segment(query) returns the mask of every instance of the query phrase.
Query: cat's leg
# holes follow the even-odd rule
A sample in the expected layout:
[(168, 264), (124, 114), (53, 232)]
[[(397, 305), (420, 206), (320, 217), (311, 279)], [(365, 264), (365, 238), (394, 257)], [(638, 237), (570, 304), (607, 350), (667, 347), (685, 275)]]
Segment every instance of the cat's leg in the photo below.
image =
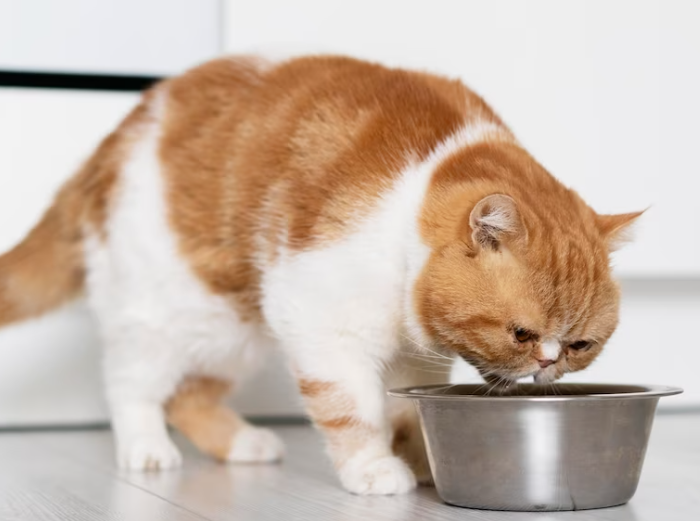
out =
[(163, 412), (161, 404), (143, 401), (141, 402), (121, 403), (112, 407), (112, 425), (116, 443), (117, 453), (117, 463), (120, 468), (131, 470), (165, 470), (179, 467), (182, 462), (181, 454), (168, 435), (166, 430)]
[[(343, 485), (347, 490), (357, 494), (398, 494), (408, 492), (416, 486), (416, 479), (405, 461), (392, 453), (392, 428), (387, 414), (382, 363), (370, 354), (362, 343), (353, 344), (348, 335), (340, 335), (320, 342), (316, 339), (308, 339), (306, 344), (293, 351), (293, 361), (301, 393), (304, 397), (307, 409), (315, 424), (325, 435), (330, 455)], [(323, 349), (307, 349), (314, 345), (322, 345)]]
[(178, 467), (182, 464), (181, 454), (168, 435), (165, 419), (164, 404), (182, 376), (182, 369), (174, 364), (172, 358), (163, 355), (167, 352), (167, 342), (139, 327), (132, 326), (124, 328), (132, 331), (130, 335), (107, 336), (103, 361), (106, 395), (110, 410), (112, 427), (115, 439), (118, 467), (131, 470), (160, 470)]
[[(105, 381), (117, 449), (118, 464), (124, 468), (137, 470), (174, 468), (181, 464), (182, 457), (167, 433), (166, 419), (204, 452), (220, 460), (235, 462), (270, 462), (279, 460), (283, 454), (283, 444), (275, 434), (268, 429), (252, 426), (224, 404), (232, 389), (243, 382), (260, 364), (250, 362), (254, 358), (259, 359), (266, 348), (253, 340), (252, 345), (246, 346), (233, 341), (236, 337), (249, 338), (248, 334), (230, 316), (215, 321), (193, 311), (191, 321), (178, 316), (176, 331), (169, 332), (167, 327), (148, 328), (134, 320), (120, 320), (121, 325), (116, 334), (108, 335), (104, 359)], [(186, 354), (194, 350), (206, 359), (206, 364)], [(209, 323), (206, 332), (197, 327), (202, 323)], [(212, 376), (195, 376), (202, 369)]]
[[(392, 448), (395, 454), (406, 460), (414, 472), (419, 483), (423, 485), (433, 485), (433, 480), (417, 412), (412, 401), (406, 399), (389, 397), (388, 402), (388, 412), (391, 419), (393, 432), (392, 437)], [(392, 365), (392, 370), (387, 379), (387, 388), (395, 388), (442, 383), (448, 383), (451, 370), (452, 361), (446, 357), (438, 360), (434, 354), (428, 358), (421, 358), (420, 354), (402, 353)]]
[(180, 385), (175, 393), (168, 401), (166, 406), (167, 418), (170, 424), (181, 432), (201, 451), (220, 461), (247, 463), (263, 463), (280, 461), (284, 452), (283, 442), (271, 430), (251, 425), (242, 418), (234, 411), (225, 405), (224, 400), (230, 393), (234, 384), (230, 381), (219, 378), (204, 376), (190, 376)]

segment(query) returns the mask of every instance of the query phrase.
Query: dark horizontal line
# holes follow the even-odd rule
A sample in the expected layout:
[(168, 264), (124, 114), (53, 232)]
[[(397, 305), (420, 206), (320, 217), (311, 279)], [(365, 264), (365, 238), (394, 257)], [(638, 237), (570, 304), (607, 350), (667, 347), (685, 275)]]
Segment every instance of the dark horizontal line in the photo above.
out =
[(92, 74), (66, 73), (42, 72), (10, 71), (0, 70), (0, 87), (18, 87), (104, 91), (141, 91), (163, 78), (154, 76)]
[(0, 436), (2, 433), (27, 432), (73, 431), (94, 430), (104, 430), (109, 429), (110, 425), (106, 422), (98, 422), (94, 423), (44, 424), (33, 424), (13, 425), (0, 427)]
[(291, 426), (310, 425), (311, 423), (310, 418), (300, 415), (265, 416), (250, 415), (246, 415), (246, 419), (252, 423), (257, 425), (280, 426)]
[[(109, 422), (90, 422), (86, 423), (50, 424), (25, 424), (0, 426), (0, 437), (3, 433), (24, 432), (70, 431), (97, 430), (105, 430), (110, 428)], [(257, 425), (278, 426), (297, 426), (310, 425), (310, 420), (306, 417), (299, 415), (267, 416), (246, 415), (246, 419)]]

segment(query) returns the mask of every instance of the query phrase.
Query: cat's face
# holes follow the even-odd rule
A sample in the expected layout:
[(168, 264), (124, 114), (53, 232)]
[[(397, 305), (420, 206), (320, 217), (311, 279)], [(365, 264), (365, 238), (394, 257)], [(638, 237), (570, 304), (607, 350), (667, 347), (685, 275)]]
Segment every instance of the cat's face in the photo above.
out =
[(532, 376), (540, 383), (553, 382), (565, 373), (584, 369), (598, 356), (617, 326), (620, 300), (618, 286), (610, 276), (609, 257), (610, 239), (638, 215), (598, 216), (585, 206), (576, 214), (591, 222), (574, 223), (550, 231), (537, 230), (525, 219), (515, 200), (505, 195), (490, 195), (480, 200), (469, 215), (466, 240), (454, 240), (433, 253), (417, 285), (417, 303), (423, 326), (437, 344), (454, 352), (475, 366), (489, 383), (507, 385), (520, 378)]

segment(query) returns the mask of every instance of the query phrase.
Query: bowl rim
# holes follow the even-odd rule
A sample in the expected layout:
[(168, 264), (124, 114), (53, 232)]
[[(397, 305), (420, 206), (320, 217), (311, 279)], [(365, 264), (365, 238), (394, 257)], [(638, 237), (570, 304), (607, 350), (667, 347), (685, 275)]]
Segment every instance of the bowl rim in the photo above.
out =
[(391, 389), (387, 391), (388, 396), (418, 400), (469, 401), (474, 402), (497, 401), (501, 402), (508, 401), (537, 402), (571, 402), (640, 399), (645, 399), (676, 395), (684, 392), (682, 388), (673, 386), (623, 383), (614, 384), (593, 382), (587, 383), (572, 383), (558, 383), (556, 387), (569, 387), (582, 386), (603, 388), (608, 387), (633, 387), (644, 388), (644, 391), (622, 392), (602, 394), (552, 395), (543, 396), (513, 395), (475, 395), (441, 394), (433, 392), (442, 388), (447, 388), (451, 389), (462, 386), (476, 386), (480, 387), (484, 384), (434, 384)]

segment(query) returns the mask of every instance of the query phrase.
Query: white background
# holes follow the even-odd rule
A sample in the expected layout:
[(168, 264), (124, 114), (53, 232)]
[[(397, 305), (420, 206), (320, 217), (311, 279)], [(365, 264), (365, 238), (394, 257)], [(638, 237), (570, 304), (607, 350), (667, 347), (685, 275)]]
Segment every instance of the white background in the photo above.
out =
[[(625, 295), (621, 327), (599, 362), (576, 379), (676, 384), (686, 388), (686, 395), (666, 401), (668, 405), (700, 405), (700, 344), (694, 328), (700, 323), (700, 210), (694, 199), (700, 194), (699, 167), (700, 68), (699, 3), (679, 0), (549, 1), (466, 0), (329, 2), (318, 0), (228, 0), (223, 20), (217, 16), (219, 2), (194, 0), (176, 2), (127, 0), (94, 2), (76, 0), (19, 2), (0, 0), (0, 68), (36, 68), (152, 74), (174, 73), (216, 53), (223, 33), (228, 51), (286, 55), (304, 52), (337, 52), (459, 76), (485, 96), (512, 126), (520, 138), (551, 171), (579, 190), (600, 211), (629, 211), (653, 205), (638, 229), (638, 240), (617, 257)], [(54, 191), (135, 102), (137, 95), (0, 88), (0, 252), (10, 247), (24, 235), (46, 207)], [(99, 344), (87, 313), (78, 306), (0, 332), (0, 425), (102, 421), (106, 418), (99, 376)], [(296, 395), (279, 361), (237, 400), (247, 413), (285, 415), (299, 411)], [(475, 380), (473, 373), (463, 367), (455, 373), (459, 380)], [(135, 16), (136, 5), (146, 6)]]
[(209, 58), (221, 47), (220, 14), (221, 3), (217, 0), (55, 0), (0, 0), (0, 68), (4, 69), (157, 75), (177, 73), (185, 67)]

